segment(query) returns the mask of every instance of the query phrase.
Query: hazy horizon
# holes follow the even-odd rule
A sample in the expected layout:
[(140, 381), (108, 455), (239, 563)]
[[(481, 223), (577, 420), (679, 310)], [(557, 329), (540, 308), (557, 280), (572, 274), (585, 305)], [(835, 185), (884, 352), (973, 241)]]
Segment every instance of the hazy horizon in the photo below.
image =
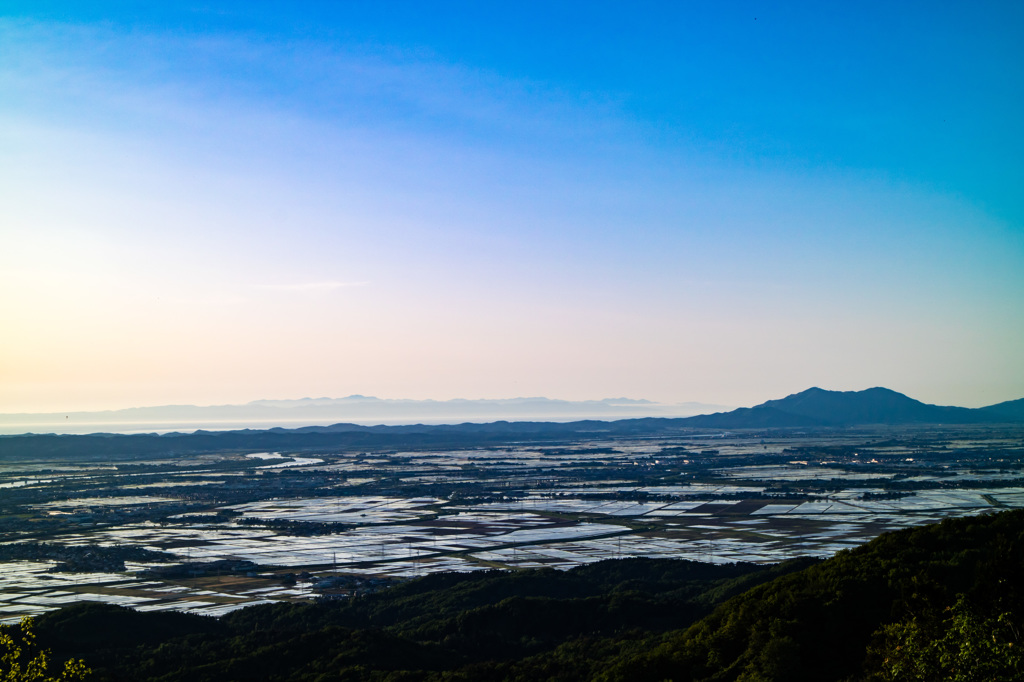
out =
[(189, 7), (103, 2), (9, 2), (0, 11), (0, 91), (0, 414), (81, 411), (173, 404), (227, 405), (292, 396), (358, 394), (441, 400), (532, 395), (579, 401), (629, 395), (664, 404), (688, 402), (748, 406), (817, 386), (840, 391), (885, 386), (927, 403), (976, 407), (1024, 397), (1024, 137), (1018, 133), (1024, 102), (1024, 5), (865, 2), (839, 7), (810, 3), (664, 4), (355, 2), (293, 6), (228, 2)]
[[(334, 403), (355, 400), (400, 404), (450, 404), (466, 402), (498, 404), (521, 401), (548, 401), (554, 403), (581, 404), (616, 404), (641, 406), (648, 405), (660, 407), (679, 406), (704, 406), (730, 410), (742, 407), (751, 407), (766, 401), (785, 397), (792, 394), (768, 396), (756, 402), (727, 405), (696, 400), (683, 400), (671, 402), (656, 401), (641, 397), (606, 397), (571, 400), (563, 398), (537, 395), (531, 396), (526, 395), (495, 397), (418, 398), (402, 397), (388, 397), (359, 394), (351, 394), (340, 396), (305, 396), (272, 398), (263, 396), (242, 402), (193, 402), (134, 404), (120, 404), (92, 409), (70, 407), (65, 409), (37, 410), (18, 412), (7, 410), (0, 413), (9, 415), (18, 414), (31, 415), (118, 412), (179, 407), (196, 408), (241, 407), (282, 403), (298, 405), (323, 401)], [(912, 399), (931, 404), (976, 408), (1024, 398), (1024, 395), (990, 403), (968, 404), (964, 402), (934, 403), (905, 393)], [(877, 387), (871, 386), (854, 389), (838, 389), (820, 386), (808, 386), (794, 394), (812, 388), (822, 388), (828, 391), (840, 391), (855, 392)]]
[[(666, 403), (623, 397), (581, 401), (569, 401), (536, 396), (499, 399), (480, 399), (422, 400), (381, 398), (356, 394), (337, 398), (261, 399), (241, 404), (197, 405), (188, 404), (143, 406), (97, 411), (67, 411), (36, 413), (0, 413), (0, 435), (117, 433), (128, 434), (283, 428), (289, 429), (347, 423), (369, 426), (386, 425), (489, 423), (504, 421), (569, 422), (588, 420), (609, 421), (650, 417), (679, 418), (733, 411), (738, 407), (751, 407), (755, 405), (735, 406), (696, 402)], [(778, 399), (795, 396), (774, 396)]]
[(728, 406), (692, 402), (671, 404), (621, 398), (596, 401), (564, 401), (539, 397), (483, 400), (461, 399), (446, 401), (386, 399), (358, 395), (339, 398), (307, 398), (292, 400), (259, 400), (237, 405), (183, 405), (137, 406), (116, 410), (84, 412), (0, 413), (0, 434), (51, 433), (81, 434), (101, 432), (122, 433), (163, 433), (176, 431), (287, 428), (351, 423), (369, 425), (480, 423), (500, 421), (539, 421), (562, 422), (592, 419), (611, 420), (644, 417), (684, 417), (733, 409)]

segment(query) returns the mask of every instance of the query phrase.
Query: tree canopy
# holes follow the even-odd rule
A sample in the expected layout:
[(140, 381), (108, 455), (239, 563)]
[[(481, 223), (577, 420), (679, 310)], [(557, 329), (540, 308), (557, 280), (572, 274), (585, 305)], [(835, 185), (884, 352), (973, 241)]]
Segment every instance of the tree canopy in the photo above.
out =
[(1024, 510), (954, 520), (888, 534), (825, 561), (803, 560), (772, 566), (741, 564), (718, 566), (678, 560), (629, 559), (604, 561), (565, 572), (542, 570), (432, 575), (341, 602), (255, 606), (215, 619), (178, 613), (141, 613), (114, 606), (78, 604), (38, 618), (39, 638), (64, 658), (85, 658), (98, 681), (220, 682), (253, 679), (302, 682), (335, 680), (408, 681), (565, 680), (712, 682), (892, 680), (1024, 680), (1021, 654), (1024, 606)]

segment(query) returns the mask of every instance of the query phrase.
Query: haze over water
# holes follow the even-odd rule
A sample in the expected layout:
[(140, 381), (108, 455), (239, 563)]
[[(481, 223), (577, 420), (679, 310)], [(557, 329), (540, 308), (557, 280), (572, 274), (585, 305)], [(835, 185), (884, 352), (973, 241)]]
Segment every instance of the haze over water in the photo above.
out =
[(200, 429), (211, 431), (247, 429), (291, 428), (349, 423), (365, 425), (428, 424), (455, 424), (469, 422), (520, 421), (545, 421), (564, 422), (590, 419), (605, 420), (647, 417), (684, 417), (730, 409), (724, 406), (699, 403), (661, 404), (643, 400), (617, 399), (572, 402), (535, 398), (522, 398), (507, 400), (447, 401), (384, 400), (363, 396), (350, 396), (342, 399), (263, 400), (240, 405), (200, 406), (180, 405), (148, 407), (94, 412), (0, 414), (0, 434), (44, 433), (79, 434), (100, 432), (115, 433), (191, 432)]

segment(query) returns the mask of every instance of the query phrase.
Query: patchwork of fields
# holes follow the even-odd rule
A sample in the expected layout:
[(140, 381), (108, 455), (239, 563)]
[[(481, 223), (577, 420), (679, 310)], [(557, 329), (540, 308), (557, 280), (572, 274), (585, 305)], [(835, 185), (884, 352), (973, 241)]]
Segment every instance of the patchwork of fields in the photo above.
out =
[(20, 463), (5, 461), (0, 466), (0, 621), (11, 621), (80, 600), (105, 601), (147, 610), (170, 609), (217, 615), (249, 605), (281, 600), (339, 598), (431, 572), (550, 567), (561, 569), (611, 558), (642, 556), (716, 562), (772, 563), (799, 556), (825, 557), (895, 529), (1024, 505), (1024, 430), (972, 429), (888, 429), (884, 431), (683, 433), (677, 437), (633, 438), (582, 437), (570, 442), (485, 446), (448, 451), (271, 453), (227, 452), (203, 456), (110, 463), (87, 460)]

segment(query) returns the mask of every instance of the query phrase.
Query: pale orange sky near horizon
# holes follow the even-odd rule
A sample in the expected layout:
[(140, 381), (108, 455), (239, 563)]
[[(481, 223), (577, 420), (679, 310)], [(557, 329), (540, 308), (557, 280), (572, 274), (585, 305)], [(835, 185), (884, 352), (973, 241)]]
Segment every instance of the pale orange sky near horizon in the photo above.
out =
[(358, 394), (409, 399), (545, 397), (572, 400), (624, 397), (748, 406), (816, 386), (839, 391), (884, 386), (928, 403), (977, 407), (1024, 397), (1024, 213), (1019, 122), (1024, 52), (1010, 19), (988, 7), (937, 10), (922, 24), (913, 11), (871, 4), (859, 10), (766, 11), (754, 27), (744, 6), (637, 9), (624, 33), (617, 12), (591, 6), (592, 21), (569, 32), (554, 13), (542, 22), (493, 10), (446, 15), (405, 4), (393, 11), (354, 2), (330, 9), (312, 25), (303, 12), (240, 7), (220, 15), (152, 6), (131, 14), (70, 5), (55, 12), (0, 12), (0, 405), (1, 413), (74, 411)]

